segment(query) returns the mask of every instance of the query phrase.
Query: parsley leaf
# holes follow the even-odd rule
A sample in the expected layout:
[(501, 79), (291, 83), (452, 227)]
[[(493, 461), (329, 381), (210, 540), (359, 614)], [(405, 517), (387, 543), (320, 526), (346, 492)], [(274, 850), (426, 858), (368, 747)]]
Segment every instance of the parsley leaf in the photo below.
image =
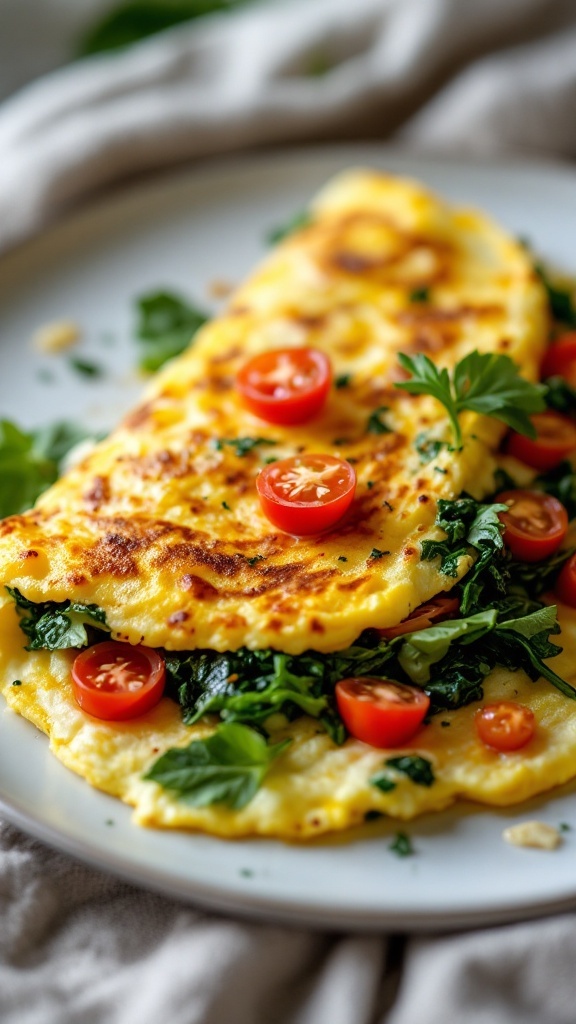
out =
[(422, 464), (427, 464), (438, 456), (443, 448), (449, 448), (448, 443), (439, 439), (431, 438), (424, 432), (420, 432), (416, 437), (414, 443), (415, 448), (419, 455)]
[(137, 299), (138, 321), (136, 329), (136, 335), (141, 347), (139, 366), (143, 371), (155, 371), (170, 359), (180, 354), (190, 345), (195, 334), (208, 318), (206, 313), (191, 305), (180, 296), (164, 291), (150, 292)]
[(43, 649), (54, 650), (86, 647), (92, 638), (86, 629), (105, 631), (109, 631), (104, 611), (95, 604), (87, 604), (68, 600), (63, 602), (33, 602), (24, 597), (17, 588), (5, 588), (16, 603), (20, 619), (20, 627), (29, 642), (26, 647), (27, 651)]
[(104, 370), (101, 365), (89, 360), (75, 356), (68, 357), (68, 365), (76, 372), (82, 376), (92, 379), (101, 378), (104, 374)]
[(384, 793), (393, 791), (396, 787), (397, 783), (393, 781), (385, 771), (378, 772), (369, 779), (369, 783)]
[(455, 449), (461, 449), (463, 442), (458, 416), (463, 410), (469, 410), (501, 420), (519, 433), (535, 438), (535, 430), (528, 415), (545, 409), (544, 386), (532, 384), (519, 376), (517, 367), (508, 356), (473, 351), (456, 364), (451, 378), (446, 368), (439, 369), (427, 356), (421, 353), (411, 357), (401, 353), (398, 358), (402, 367), (412, 374), (412, 380), (396, 383), (395, 387), (413, 394), (430, 394), (442, 403), (447, 411), (453, 431)]
[(402, 756), (390, 758), (385, 761), (386, 765), (404, 774), (414, 783), (422, 786), (429, 787), (433, 785), (435, 778), (431, 762), (427, 759), (419, 755), (402, 755)]
[(264, 445), (273, 446), (279, 443), (274, 440), (262, 437), (239, 437), (231, 439), (215, 439), (213, 443), (216, 450), (220, 450), (225, 446), (231, 447), (237, 457), (244, 457), (253, 452), (256, 447)]
[(389, 845), (388, 849), (399, 857), (404, 857), (414, 855), (415, 852), (409, 835), (403, 832), (397, 832), (394, 839)]
[(218, 803), (237, 810), (246, 806), (254, 796), (262, 783), (272, 763), (289, 745), (290, 740), (269, 746), (262, 735), (249, 727), (236, 723), (223, 723), (206, 739), (193, 741), (186, 747), (169, 749), (158, 759), (144, 776), (175, 793), (180, 799), (193, 806), (202, 807)]
[(42, 492), (58, 478), (61, 463), (70, 448), (88, 436), (86, 432), (72, 423), (62, 422), (26, 433), (9, 420), (0, 420), (0, 518), (24, 512), (33, 505)]

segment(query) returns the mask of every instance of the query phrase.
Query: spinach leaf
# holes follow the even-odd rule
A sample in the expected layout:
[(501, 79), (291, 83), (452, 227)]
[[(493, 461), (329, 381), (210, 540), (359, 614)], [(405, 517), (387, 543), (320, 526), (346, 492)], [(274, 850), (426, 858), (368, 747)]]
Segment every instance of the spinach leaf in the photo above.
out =
[(33, 602), (24, 597), (17, 588), (5, 588), (16, 603), (20, 619), (20, 628), (30, 642), (26, 645), (26, 650), (55, 650), (86, 647), (90, 641), (89, 630), (109, 631), (104, 611), (96, 605), (69, 601), (59, 602)]
[(537, 478), (534, 485), (558, 499), (566, 508), (570, 519), (574, 519), (576, 515), (576, 472), (569, 461), (563, 461), (560, 465)]
[(138, 319), (136, 335), (141, 347), (139, 368), (146, 371), (155, 371), (170, 359), (182, 353), (191, 343), (196, 332), (208, 320), (208, 315), (188, 303), (184, 298), (166, 291), (159, 291), (146, 294), (137, 299)]
[(237, 810), (249, 803), (261, 785), (272, 763), (289, 745), (290, 739), (269, 747), (261, 734), (246, 726), (236, 723), (226, 723), (220, 725), (213, 734), (206, 739), (193, 741), (185, 748), (171, 748), (158, 759), (143, 777), (149, 779), (172, 791), (182, 800), (194, 806), (201, 807), (220, 803)]
[(466, 618), (448, 620), (440, 624), (407, 635), (402, 644), (398, 656), (399, 664), (414, 683), (423, 686), (430, 681), (432, 667), (445, 657), (453, 643), (459, 641), (464, 644), (473, 642), (493, 630), (497, 619), (497, 610), (489, 609)]
[(38, 496), (58, 479), (62, 459), (74, 445), (88, 436), (87, 432), (72, 423), (60, 422), (48, 427), (26, 432), (8, 420), (0, 420), (0, 518), (21, 513), (33, 506)]
[(431, 762), (427, 759), (419, 755), (403, 755), (398, 757), (388, 758), (385, 763), (390, 767), (405, 775), (416, 784), (428, 787), (433, 785), (435, 778)]
[(546, 388), (545, 400), (548, 408), (552, 409), (566, 415), (576, 414), (576, 389), (570, 385), (566, 379), (560, 376), (554, 376), (547, 379), (543, 382)]

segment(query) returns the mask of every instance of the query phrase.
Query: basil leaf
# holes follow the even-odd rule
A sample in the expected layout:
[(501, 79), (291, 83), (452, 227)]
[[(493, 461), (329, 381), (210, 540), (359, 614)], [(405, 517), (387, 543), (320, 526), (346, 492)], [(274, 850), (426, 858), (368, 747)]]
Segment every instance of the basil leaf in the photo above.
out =
[(146, 294), (137, 299), (138, 320), (136, 334), (141, 350), (139, 365), (140, 369), (153, 372), (170, 359), (182, 353), (192, 342), (195, 334), (208, 318), (208, 314), (189, 304), (183, 297), (164, 291), (159, 291)]
[(144, 776), (176, 794), (178, 798), (196, 807), (203, 807), (216, 803), (238, 810), (250, 802), (262, 783), (273, 761), (284, 751), (291, 741), (287, 740), (269, 747), (261, 734), (243, 724), (227, 723), (219, 726), (215, 732), (206, 739), (192, 741), (187, 747), (170, 749), (161, 756)]

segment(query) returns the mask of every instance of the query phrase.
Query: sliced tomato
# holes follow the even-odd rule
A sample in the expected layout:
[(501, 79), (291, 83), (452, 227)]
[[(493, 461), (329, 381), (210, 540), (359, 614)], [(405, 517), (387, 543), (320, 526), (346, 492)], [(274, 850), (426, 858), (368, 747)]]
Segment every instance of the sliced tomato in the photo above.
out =
[(503, 492), (496, 497), (495, 502), (508, 505), (508, 511), (500, 513), (499, 518), (505, 527), (504, 541), (514, 557), (522, 561), (535, 562), (546, 558), (559, 548), (566, 535), (568, 528), (568, 516), (565, 508), (555, 497), (536, 491), (519, 489)]
[(237, 386), (245, 404), (254, 414), (271, 423), (288, 425), (306, 422), (318, 414), (325, 402), (331, 385), (332, 374), (330, 361), (325, 354), (313, 348), (294, 348), (268, 351), (254, 357), (242, 367), (237, 376)]
[(502, 701), (479, 708), (475, 715), (475, 723), (478, 734), (484, 744), (501, 752), (509, 752), (519, 749), (527, 744), (533, 736), (535, 731), (535, 720), (534, 715), (530, 708), (518, 703), (509, 701)]
[(576, 607), (576, 553), (565, 562), (556, 582), (555, 591), (559, 599), (564, 603), (572, 607)]
[(543, 471), (553, 468), (576, 450), (576, 424), (568, 417), (554, 411), (550, 410), (539, 414), (534, 415), (530, 418), (538, 435), (533, 439), (515, 432), (510, 434), (506, 443), (506, 452), (533, 468)]
[(555, 343), (550, 346), (545, 355), (542, 365), (541, 376), (545, 378), (553, 376), (562, 376), (571, 386), (576, 387), (576, 331), (562, 335)]
[(283, 531), (299, 536), (317, 534), (330, 528), (342, 518), (353, 501), (356, 485), (356, 475), (351, 463), (327, 454), (307, 454), (277, 461), (264, 468), (257, 479), (257, 488), (263, 512), (272, 523)]
[(336, 699), (339, 712), (349, 733), (355, 738), (375, 747), (382, 748), (402, 746), (416, 734), (429, 708), (431, 698), (421, 689), (392, 681), (367, 677), (363, 678), (348, 678), (338, 682), (335, 689)]
[(72, 669), (72, 682), (75, 699), (84, 711), (97, 718), (109, 720), (125, 720), (142, 715), (158, 703), (164, 691), (166, 671), (164, 659), (155, 649), (112, 641), (105, 641), (83, 650), (75, 659)]
[(382, 638), (391, 640), (395, 637), (427, 628), (433, 624), (453, 617), (459, 612), (459, 599), (452, 598), (439, 595), (431, 600), (419, 606), (404, 620), (395, 626), (376, 630)]

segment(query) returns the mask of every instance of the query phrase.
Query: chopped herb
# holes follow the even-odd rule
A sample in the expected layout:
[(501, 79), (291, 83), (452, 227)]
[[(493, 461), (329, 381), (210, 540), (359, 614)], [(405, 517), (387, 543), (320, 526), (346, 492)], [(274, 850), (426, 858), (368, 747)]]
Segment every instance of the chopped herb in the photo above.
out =
[[(416, 436), (414, 444), (419, 456), (422, 464), (427, 464), (438, 456), (443, 448), (449, 448), (447, 442), (428, 437), (427, 433), (421, 432)], [(442, 472), (446, 472), (444, 469)]]
[(226, 501), (222, 501), (221, 504), (222, 508), (227, 511), (232, 511), (231, 507), (230, 507)]
[(435, 471), (446, 476), (448, 471), (444, 468), (438, 466), (434, 466), (434, 471)]
[(375, 809), (371, 809), (366, 811), (364, 815), (364, 821), (369, 822), (374, 821), (383, 817), (383, 813)]
[(40, 649), (55, 650), (86, 647), (90, 641), (88, 630), (109, 632), (104, 611), (96, 605), (69, 601), (36, 603), (28, 600), (15, 588), (5, 588), (16, 603), (20, 620), (19, 625), (29, 642), (25, 649), (30, 651)]
[(267, 465), (271, 464), (279, 460), (278, 459), (278, 458), (274, 456), (270, 456), (263, 459), (264, 464)]
[(338, 557), (338, 561), (346, 563), (348, 560), (349, 559), (345, 556), (341, 555), (339, 556)]
[(576, 327), (576, 307), (570, 290), (566, 288), (558, 286), (553, 282), (544, 268), (540, 264), (536, 264), (535, 269), (546, 291), (552, 315), (554, 319), (573, 327)]
[(294, 215), (282, 225), (276, 227), (272, 229), (267, 233), (266, 240), (269, 245), (275, 245), (287, 237), (298, 231), (309, 227), (312, 222), (312, 218), (308, 211), (300, 211)]
[(415, 852), (410, 838), (405, 832), (398, 832), (393, 841), (389, 846), (388, 849), (400, 857), (405, 857), (413, 855)]
[(76, 372), (84, 377), (94, 379), (101, 378), (105, 372), (102, 366), (90, 360), (74, 356), (69, 356), (67, 361), (69, 366)]
[(381, 550), (377, 548), (373, 548), (369, 556), (369, 559), (373, 559), (377, 560), (391, 553), (389, 550)]
[(384, 793), (393, 791), (397, 785), (385, 772), (381, 771), (372, 776), (369, 780), (369, 783)]
[(138, 319), (135, 336), (140, 344), (139, 368), (145, 371), (156, 371), (170, 359), (182, 353), (191, 343), (195, 334), (208, 318), (207, 314), (189, 303), (183, 297), (164, 291), (158, 291), (145, 294), (136, 300)]
[(375, 481), (369, 480), (366, 485), (369, 490), (371, 490), (374, 486), (374, 482)]
[(69, 450), (88, 436), (86, 432), (72, 423), (62, 422), (26, 433), (9, 420), (0, 420), (0, 518), (24, 512), (33, 505), (42, 492), (58, 478), (62, 461)]
[(439, 369), (427, 356), (421, 353), (411, 357), (401, 353), (398, 357), (401, 367), (412, 374), (411, 380), (394, 385), (412, 394), (430, 394), (442, 403), (447, 411), (453, 431), (455, 449), (460, 450), (464, 444), (458, 417), (462, 411), (469, 410), (501, 420), (517, 432), (535, 438), (536, 431), (528, 415), (545, 410), (545, 386), (532, 384), (521, 377), (516, 366), (508, 356), (474, 351), (456, 364), (451, 377), (446, 368)]
[(389, 501), (385, 500), (382, 503), (382, 507), (386, 507), (388, 511), (392, 513), (394, 510), (393, 506), (391, 505)]
[(11, 685), (14, 686), (20, 686), (22, 685), (22, 681), (18, 679), (17, 679), (13, 681)]
[(239, 723), (223, 723), (207, 739), (193, 740), (187, 747), (170, 749), (159, 758), (144, 776), (176, 794), (179, 799), (193, 806), (202, 807), (220, 803), (238, 811), (249, 803), (261, 785), (273, 761), (284, 751), (291, 741), (287, 740), (270, 746), (259, 732)]
[(403, 755), (401, 756), (387, 759), (386, 764), (405, 775), (416, 784), (427, 787), (432, 786), (435, 780), (433, 769), (430, 761), (418, 755)]
[[(231, 447), (237, 457), (241, 458), (253, 453), (256, 448), (264, 445), (273, 446), (279, 443), (269, 438), (259, 437), (239, 437), (232, 439), (215, 439), (212, 444), (217, 450), (221, 450), (225, 446)], [(269, 461), (276, 461), (275, 458)]]
[(246, 868), (242, 868), (239, 872), (241, 876), (246, 878), (250, 878), (254, 877), (254, 871), (250, 869)]
[(252, 557), (247, 557), (246, 560), (250, 566), (255, 566), (259, 562), (265, 560), (265, 556), (261, 555), (257, 555)]
[(442, 720), (440, 723), (441, 727), (450, 727), (451, 723), (450, 721)]
[(380, 406), (372, 412), (368, 418), (366, 429), (368, 433), (379, 435), (390, 433), (393, 431), (391, 429), (386, 423), (383, 418), (383, 414), (389, 411), (388, 406)]
[(421, 287), (413, 290), (409, 295), (409, 301), (412, 303), (427, 303), (430, 298), (430, 287)]
[(569, 823), (565, 822), (560, 822), (558, 828), (560, 832), (567, 832), (571, 830), (571, 826)]
[(332, 440), (332, 444), (337, 447), (350, 444), (351, 442), (349, 438), (345, 437), (338, 437)]
[(352, 378), (352, 373), (343, 373), (335, 377), (334, 382), (336, 389), (342, 389), (346, 388), (350, 385)]

